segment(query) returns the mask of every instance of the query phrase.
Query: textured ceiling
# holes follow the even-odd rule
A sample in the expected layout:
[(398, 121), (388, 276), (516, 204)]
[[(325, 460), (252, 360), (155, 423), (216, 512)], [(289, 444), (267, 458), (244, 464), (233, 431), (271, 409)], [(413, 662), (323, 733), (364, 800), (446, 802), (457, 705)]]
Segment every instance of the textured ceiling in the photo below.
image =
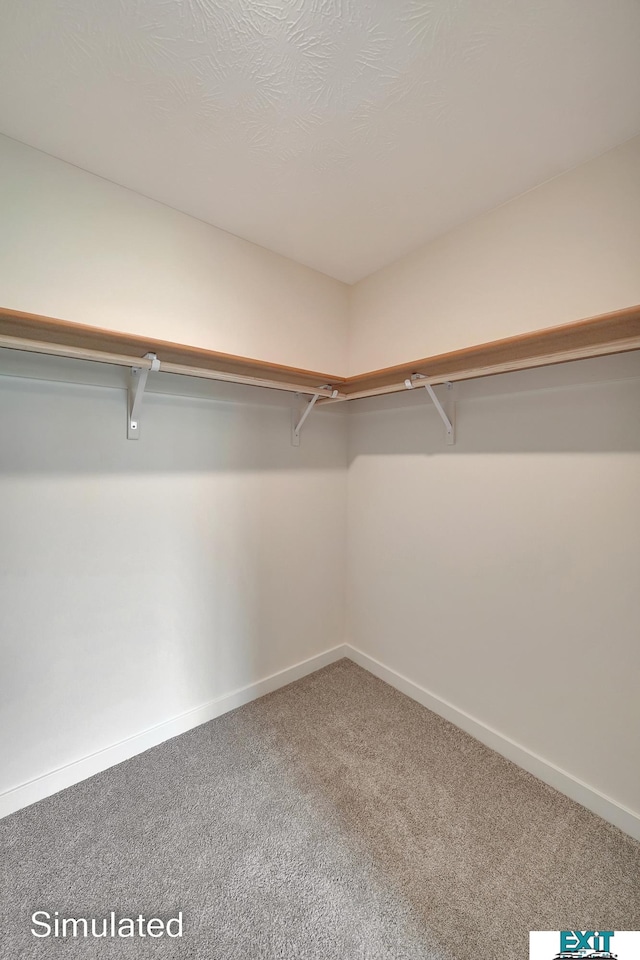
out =
[(0, 0), (0, 130), (6, 134), (350, 283), (459, 223), (627, 139), (640, 130), (640, 2), (634, 0), (236, 0)]

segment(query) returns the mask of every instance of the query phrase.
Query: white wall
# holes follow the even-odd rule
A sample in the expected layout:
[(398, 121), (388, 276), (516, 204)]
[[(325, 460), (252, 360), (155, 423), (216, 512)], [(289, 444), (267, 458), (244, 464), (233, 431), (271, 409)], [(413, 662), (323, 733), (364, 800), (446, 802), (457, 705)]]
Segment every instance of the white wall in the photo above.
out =
[[(164, 377), (165, 389), (201, 393), (201, 398), (146, 394), (139, 441), (126, 440), (124, 374), (114, 368), (3, 352), (0, 363), (0, 794), (43, 776), (43, 782), (0, 800), (2, 813), (179, 730), (171, 719), (203, 706), (181, 725), (200, 722), (217, 708), (204, 706), (343, 642), (346, 516), (346, 439), (344, 410), (319, 410), (307, 421), (300, 449), (290, 444), (291, 396), (216, 384), (179, 386), (180, 378)], [(0, 137), (0, 306), (337, 373), (346, 368), (346, 288), (338, 282), (6, 138)], [(77, 765), (59, 777), (46, 775), (67, 764)], [(108, 753), (89, 762), (83, 759), (103, 749)], [(142, 732), (155, 726), (151, 742)]]
[(637, 761), (640, 703), (638, 699), (640, 599), (640, 358), (635, 357), (635, 378), (465, 400), (457, 404), (457, 440), (454, 447), (445, 446), (441, 421), (424, 396), (401, 405), (394, 401), (359, 402), (350, 417), (349, 538), (349, 639), (355, 646), (476, 719), (640, 815), (640, 772)]
[(10, 139), (0, 135), (0, 306), (302, 367), (342, 376), (346, 371), (346, 328), (347, 286), (331, 278)]
[(623, 145), (466, 224), (351, 287), (350, 373), (357, 373), (587, 317), (640, 303), (640, 136)]
[[(349, 526), (349, 640), (357, 647), (476, 721), (522, 747), (521, 755), (537, 754), (552, 780), (554, 766), (635, 813), (634, 829), (640, 837), (640, 773), (637, 762), (640, 595), (640, 354), (456, 385), (459, 398), (456, 446), (445, 446), (441, 423), (424, 392), (353, 404), (350, 411)], [(465, 226), (357, 285), (352, 291), (351, 362), (353, 370), (382, 366), (640, 303), (640, 137)]]
[[(126, 393), (115, 386), (92, 386), (0, 375), (0, 659), (0, 793), (108, 747), (343, 642), (346, 438), (345, 417), (336, 410), (319, 412), (307, 422), (300, 448), (290, 446), (290, 403), (256, 401), (255, 393), (224, 385), (217, 392), (224, 400), (146, 394), (138, 442), (126, 440)], [(15, 356), (0, 358), (0, 371), (15, 371)]]

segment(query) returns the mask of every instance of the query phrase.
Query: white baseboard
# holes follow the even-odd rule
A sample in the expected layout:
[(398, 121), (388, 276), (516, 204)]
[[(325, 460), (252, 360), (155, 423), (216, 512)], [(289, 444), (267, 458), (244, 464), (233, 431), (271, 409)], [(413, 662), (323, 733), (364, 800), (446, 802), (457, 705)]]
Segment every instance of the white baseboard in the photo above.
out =
[(479, 741), (571, 799), (577, 802), (635, 839), (640, 841), (640, 815), (539, 756), (397, 672), (349, 644), (344, 644), (344, 655), (374, 675), (471, 735)]
[(331, 649), (253, 683), (224, 695), (143, 731), (108, 747), (52, 771), (0, 794), (0, 818), (73, 785), (176, 736), (276, 690), (322, 668), (346, 655), (345, 645), (339, 645)]
[(636, 839), (640, 841), (640, 815), (588, 785), (397, 672), (349, 644), (342, 644), (293, 666), (215, 699), (110, 746), (0, 794), (0, 818), (86, 779), (148, 749), (314, 672), (346, 656), (377, 677), (452, 723), (511, 761)]

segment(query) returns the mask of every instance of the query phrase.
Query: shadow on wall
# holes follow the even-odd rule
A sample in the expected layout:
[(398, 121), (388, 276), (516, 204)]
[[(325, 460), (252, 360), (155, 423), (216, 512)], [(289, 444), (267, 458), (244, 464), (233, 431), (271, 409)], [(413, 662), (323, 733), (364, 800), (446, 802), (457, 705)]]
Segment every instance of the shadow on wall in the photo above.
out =
[(640, 352), (577, 362), (454, 384), (452, 391), (441, 385), (435, 389), (442, 403), (456, 400), (456, 443), (446, 446), (444, 426), (425, 389), (366, 400), (350, 403), (349, 432), (349, 459), (370, 455), (436, 455), (452, 457), (477, 453), (507, 453), (636, 452), (640, 450)]
[[(348, 459), (370, 454), (457, 455), (464, 453), (572, 452), (619, 452), (640, 450), (640, 352), (575, 362), (454, 384), (451, 393), (443, 386), (435, 388), (443, 402), (456, 401), (456, 444), (447, 447), (442, 422), (424, 389), (316, 409), (305, 424), (301, 446), (295, 449), (290, 442), (292, 406), (301, 411), (306, 401), (284, 393), (159, 374), (161, 389), (176, 393), (147, 392), (144, 398), (139, 441), (126, 440), (125, 373), (115, 368), (56, 358), (54, 364), (0, 350), (0, 399), (4, 416), (0, 422), (0, 473), (171, 473), (314, 469), (343, 471)], [(100, 386), (63, 380), (82, 376), (99, 380)], [(27, 370), (22, 376), (2, 376), (3, 369)], [(46, 368), (62, 381), (38, 379)], [(200, 391), (198, 396), (183, 395), (181, 391)]]
[(315, 411), (306, 422), (300, 448), (291, 446), (291, 409), (295, 403), (298, 410), (305, 399), (297, 401), (294, 395), (279, 393), (277, 405), (270, 395), (268, 403), (256, 403), (254, 387), (250, 392), (253, 402), (248, 402), (242, 388), (236, 388), (241, 402), (169, 395), (147, 392), (144, 397), (139, 441), (129, 441), (126, 435), (127, 397), (123, 389), (0, 376), (0, 399), (3, 415), (0, 425), (0, 473), (179, 473), (309, 469), (344, 470), (346, 463), (345, 410), (340, 407)]

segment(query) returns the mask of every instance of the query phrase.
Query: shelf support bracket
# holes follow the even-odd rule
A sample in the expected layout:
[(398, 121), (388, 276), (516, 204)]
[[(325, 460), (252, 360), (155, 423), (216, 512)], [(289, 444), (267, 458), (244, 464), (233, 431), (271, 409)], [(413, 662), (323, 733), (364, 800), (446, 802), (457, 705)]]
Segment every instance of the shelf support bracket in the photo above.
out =
[[(317, 401), (324, 395), (318, 393), (313, 395), (307, 403), (305, 409), (300, 417), (295, 405), (292, 409), (292, 421), (291, 444), (296, 447), (300, 445), (300, 441), (301, 431), (303, 426), (314, 407)], [(327, 390), (331, 390), (331, 385), (324, 385), (318, 389)], [(339, 390), (332, 390), (332, 397), (337, 397)], [(299, 393), (295, 395), (299, 398)]]
[(128, 395), (128, 410), (127, 437), (131, 440), (137, 440), (139, 436), (139, 420), (143, 397), (149, 372), (160, 370), (160, 362), (154, 353), (147, 353), (144, 358), (150, 362), (149, 366), (131, 368)]
[[(447, 409), (446, 411), (436, 394), (431, 383), (421, 383), (428, 378), (423, 374), (412, 374), (411, 378), (405, 381), (405, 385), (410, 389), (415, 385), (420, 385), (424, 386), (427, 392), (444, 424), (446, 433), (446, 441), (447, 445), (451, 445), (455, 444), (455, 404), (451, 402), (447, 404)], [(453, 384), (449, 382), (446, 383), (447, 390), (452, 390)]]
[[(425, 387), (434, 405), (444, 424), (446, 433), (446, 441), (447, 445), (451, 445), (455, 444), (455, 408), (453, 404), (449, 404), (450, 409), (448, 414), (439, 400), (431, 384), (426, 383)], [(446, 386), (451, 389), (451, 383)]]

